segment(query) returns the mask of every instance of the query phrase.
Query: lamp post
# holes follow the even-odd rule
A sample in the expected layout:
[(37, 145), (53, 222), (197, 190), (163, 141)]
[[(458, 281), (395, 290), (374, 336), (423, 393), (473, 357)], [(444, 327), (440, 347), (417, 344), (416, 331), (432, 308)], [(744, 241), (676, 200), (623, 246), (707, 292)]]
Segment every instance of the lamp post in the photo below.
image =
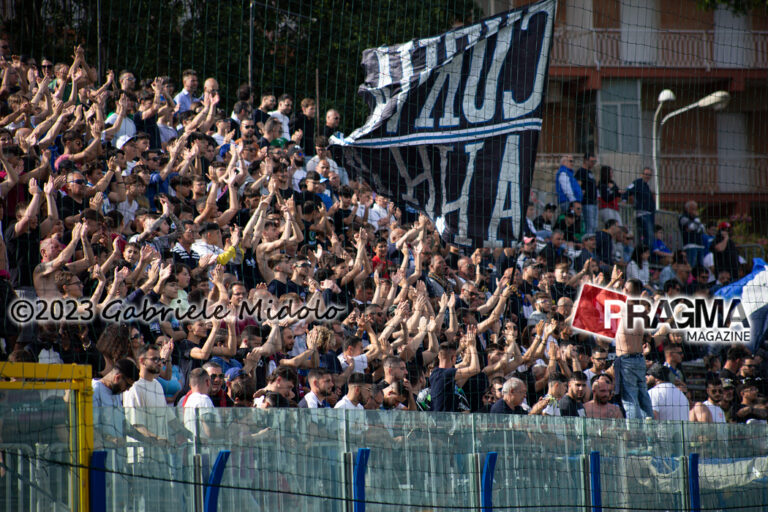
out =
[(660, 210), (660, 202), (661, 192), (659, 186), (659, 177), (660, 171), (657, 159), (660, 143), (661, 129), (666, 122), (671, 118), (690, 110), (697, 108), (710, 108), (716, 111), (724, 109), (730, 101), (730, 94), (726, 91), (718, 91), (710, 94), (687, 106), (671, 112), (663, 117), (660, 123), (657, 121), (664, 103), (669, 102), (674, 102), (676, 98), (673, 92), (669, 89), (665, 89), (658, 95), (658, 106), (654, 115), (652, 131), (652, 155), (654, 171), (654, 183), (656, 191), (656, 209)]

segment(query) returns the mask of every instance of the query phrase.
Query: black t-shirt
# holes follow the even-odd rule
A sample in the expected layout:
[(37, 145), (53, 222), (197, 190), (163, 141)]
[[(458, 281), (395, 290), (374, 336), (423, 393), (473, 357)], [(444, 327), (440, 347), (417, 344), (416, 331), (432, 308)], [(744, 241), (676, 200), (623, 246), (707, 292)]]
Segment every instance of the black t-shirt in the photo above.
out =
[(255, 123), (260, 123), (264, 124), (270, 119), (270, 115), (268, 113), (257, 108), (253, 110), (253, 116), (252, 116)]
[[(343, 154), (341, 146), (335, 145), (330, 146), (331, 157), (338, 165), (343, 167)], [(330, 139), (335, 133), (341, 131), (340, 127), (335, 128), (331, 128), (326, 125), (322, 129), (323, 134)]]
[(58, 209), (59, 217), (62, 221), (68, 217), (80, 214), (80, 213), (86, 209), (88, 205), (84, 199), (81, 203), (76, 202), (71, 196), (60, 196), (58, 203)]
[(340, 208), (334, 213), (333, 220), (335, 233), (338, 235), (341, 235), (345, 233), (350, 226), (344, 224), (344, 219), (353, 214), (353, 209), (344, 209)]
[(292, 134), (297, 130), (302, 130), (303, 134), (301, 145), (303, 147), (305, 155), (310, 156), (310, 157), (315, 155), (315, 143), (314, 145), (316, 120), (309, 118), (301, 112), (295, 118), (289, 125), (290, 131)]
[(567, 285), (566, 283), (555, 282), (552, 287), (552, 296), (554, 301), (556, 302), (562, 297), (566, 297), (574, 301), (576, 300), (577, 289)]
[(489, 412), (496, 414), (510, 414), (527, 415), (527, 412), (519, 405), (514, 408), (510, 408), (503, 398), (495, 402), (491, 407)]
[(714, 246), (722, 242), (723, 238), (719, 232), (711, 245), (713, 254), (714, 264), (716, 274), (720, 272), (720, 270), (728, 270), (731, 275), (731, 279), (734, 281), (738, 279), (739, 256), (737, 248), (732, 239), (729, 239), (725, 248), (723, 251), (715, 251)]
[(331, 373), (335, 374), (339, 374), (343, 373), (343, 369), (340, 362), (338, 358), (339, 353), (330, 350), (325, 353), (320, 355), (319, 360), (319, 367), (327, 370)]
[(441, 368), (435, 368), (432, 372), (429, 378), (431, 401), (431, 411), (437, 411), (454, 412), (457, 410), (455, 392), (455, 382), (456, 368), (445, 369)]
[(576, 416), (585, 417), (585, 411), (582, 403), (573, 400), (570, 396), (566, 394), (560, 399), (559, 403), (559, 407), (561, 412), (561, 416)]
[(33, 287), (33, 272), (35, 267), (41, 262), (40, 247), (40, 231), (38, 226), (34, 229), (29, 229), (17, 237), (15, 234), (15, 222), (6, 229), (4, 237), (7, 245), (7, 252), (9, 267), (18, 272), (17, 287)]
[(306, 245), (313, 248), (317, 246), (317, 236), (314, 230), (310, 229), (313, 224), (312, 222), (302, 219), (303, 227), (303, 232), (304, 240), (301, 245)]
[(245, 284), (247, 289), (254, 288), (257, 284), (264, 283), (265, 281), (261, 273), (257, 263), (255, 254), (253, 249), (249, 247), (245, 250), (242, 264), (241, 265), (241, 272), (244, 284)]
[(192, 370), (202, 367), (203, 361), (191, 357), (191, 351), (195, 348), (201, 348), (202, 344), (196, 343), (186, 339), (175, 342), (172, 357), (172, 361), (179, 366), (180, 371), (184, 378), (185, 383), (189, 383), (189, 375)]

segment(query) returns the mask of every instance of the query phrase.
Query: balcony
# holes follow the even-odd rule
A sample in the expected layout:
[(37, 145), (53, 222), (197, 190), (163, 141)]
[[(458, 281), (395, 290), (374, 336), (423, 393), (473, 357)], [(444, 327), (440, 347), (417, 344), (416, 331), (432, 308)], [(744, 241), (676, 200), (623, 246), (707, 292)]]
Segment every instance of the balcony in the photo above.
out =
[[(737, 157), (720, 158), (716, 155), (662, 155), (658, 161), (661, 169), (660, 186), (664, 194), (768, 194), (768, 156), (752, 155)], [(554, 192), (554, 179), (562, 154), (543, 153), (537, 155), (533, 188), (550, 193)], [(618, 168), (614, 171), (616, 180), (622, 187), (639, 177), (640, 166), (635, 169), (624, 169)], [(611, 160), (607, 154), (604, 160)], [(647, 159), (640, 158), (644, 163)], [(610, 166), (612, 161), (606, 161)]]
[(679, 30), (627, 29), (586, 29), (568, 26), (560, 26), (555, 29), (551, 60), (552, 66), (605, 67), (639, 67), (703, 69), (708, 70), (720, 68), (755, 69), (768, 69), (768, 32), (753, 31), (746, 33), (730, 30)]

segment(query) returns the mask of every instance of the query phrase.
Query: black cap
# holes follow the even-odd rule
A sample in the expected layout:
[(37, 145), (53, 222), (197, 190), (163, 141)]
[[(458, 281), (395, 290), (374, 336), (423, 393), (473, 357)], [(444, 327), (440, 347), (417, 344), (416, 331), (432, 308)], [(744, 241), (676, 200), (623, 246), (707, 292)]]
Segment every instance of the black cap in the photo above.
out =
[(654, 363), (647, 371), (647, 375), (653, 376), (655, 378), (663, 382), (670, 382), (669, 376), (670, 378), (669, 370), (668, 368), (659, 363)]
[(544, 209), (553, 211), (557, 210), (557, 206), (555, 204), (551, 203), (547, 203)]

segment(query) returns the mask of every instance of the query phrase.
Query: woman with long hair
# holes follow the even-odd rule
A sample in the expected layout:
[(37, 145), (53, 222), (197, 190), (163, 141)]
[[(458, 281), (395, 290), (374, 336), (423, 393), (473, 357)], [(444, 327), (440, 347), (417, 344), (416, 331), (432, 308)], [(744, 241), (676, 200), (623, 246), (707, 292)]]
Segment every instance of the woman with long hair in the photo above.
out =
[(627, 265), (626, 272), (627, 279), (637, 279), (647, 286), (650, 279), (650, 266), (649, 262), (650, 256), (650, 250), (648, 246), (639, 243), (635, 248)]

